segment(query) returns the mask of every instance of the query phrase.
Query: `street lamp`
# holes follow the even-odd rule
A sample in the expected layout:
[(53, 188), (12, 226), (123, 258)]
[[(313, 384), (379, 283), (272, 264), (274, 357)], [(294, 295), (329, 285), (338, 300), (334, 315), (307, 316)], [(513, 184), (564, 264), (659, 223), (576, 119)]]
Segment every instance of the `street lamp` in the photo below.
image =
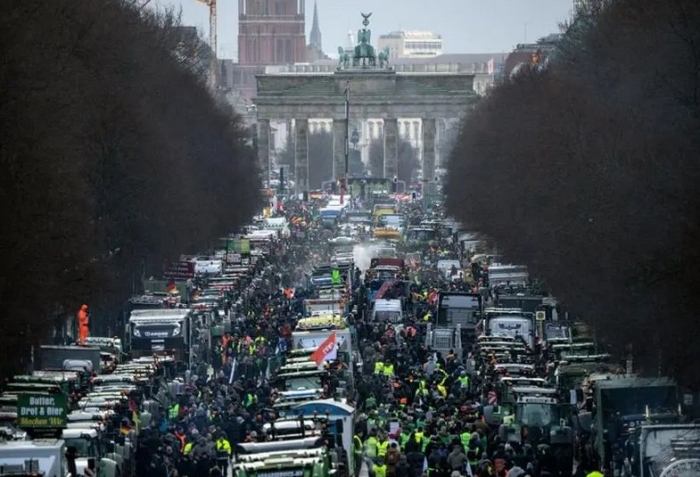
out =
[(351, 143), (353, 144), (353, 148), (356, 149), (360, 140), (359, 133), (356, 127), (354, 129), (351, 136)]
[(345, 99), (344, 107), (345, 111), (345, 143), (344, 172), (344, 177), (341, 192), (340, 200), (341, 206), (344, 202), (344, 196), (347, 190), (348, 184), (349, 160), (350, 127), (350, 85), (347, 81), (344, 93)]

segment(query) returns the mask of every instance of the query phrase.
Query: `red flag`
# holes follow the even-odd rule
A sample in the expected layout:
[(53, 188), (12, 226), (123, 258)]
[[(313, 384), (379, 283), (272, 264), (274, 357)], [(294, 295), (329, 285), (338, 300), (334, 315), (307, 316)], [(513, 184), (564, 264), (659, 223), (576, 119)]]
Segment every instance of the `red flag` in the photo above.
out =
[(388, 291), (390, 287), (394, 285), (394, 280), (387, 280), (382, 283), (382, 285), (375, 295), (375, 299), (383, 299), (384, 295)]
[(177, 291), (177, 286), (175, 281), (174, 280), (170, 280), (166, 288), (167, 293), (171, 293), (175, 291)]
[(430, 304), (434, 304), (433, 305), (437, 302), (438, 293), (437, 292), (433, 290), (429, 295), (428, 299)]
[(497, 402), (497, 395), (495, 391), (489, 391), (487, 396), (488, 402), (491, 405), (495, 405)]
[(311, 356), (311, 358), (317, 365), (321, 365), (323, 361), (334, 359), (337, 357), (336, 339), (336, 334), (334, 331), (319, 347)]

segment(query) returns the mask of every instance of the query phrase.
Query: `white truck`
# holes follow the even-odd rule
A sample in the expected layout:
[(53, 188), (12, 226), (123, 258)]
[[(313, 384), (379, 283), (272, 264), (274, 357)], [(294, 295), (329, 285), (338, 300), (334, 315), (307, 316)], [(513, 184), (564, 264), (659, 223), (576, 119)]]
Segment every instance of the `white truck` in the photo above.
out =
[(509, 337), (524, 340), (528, 347), (534, 350), (535, 340), (535, 315), (518, 309), (498, 308), (488, 308), (484, 310), (485, 320), (485, 331), (487, 335), (496, 337), (501, 336)]
[(68, 473), (68, 467), (65, 455), (66, 445), (62, 439), (36, 439), (31, 441), (0, 441), (0, 462), (5, 473), (9, 475), (41, 475), (45, 477), (65, 477)]
[(489, 282), (491, 287), (496, 287), (502, 285), (509, 285), (514, 286), (527, 284), (529, 280), (529, 273), (526, 265), (518, 265), (498, 263), (492, 263), (488, 269)]
[(82, 428), (76, 427), (64, 429), (62, 433), (62, 437), (67, 447), (75, 447), (77, 452), (76, 464), (76, 468), (78, 475), (85, 475), (85, 471), (88, 467), (88, 460), (93, 459), (101, 471), (100, 475), (104, 477), (114, 477), (119, 474), (117, 470), (118, 465), (116, 460), (105, 457), (102, 457), (102, 447), (97, 430), (87, 427), (89, 424)]

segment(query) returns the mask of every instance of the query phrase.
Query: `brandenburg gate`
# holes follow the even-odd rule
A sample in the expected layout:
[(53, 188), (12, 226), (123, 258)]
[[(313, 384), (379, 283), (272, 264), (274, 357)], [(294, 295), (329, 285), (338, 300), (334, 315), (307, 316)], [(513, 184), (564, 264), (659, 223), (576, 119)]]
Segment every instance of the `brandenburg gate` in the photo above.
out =
[[(348, 120), (382, 119), (384, 123), (384, 178), (392, 178), (397, 175), (399, 134), (397, 119), (402, 118), (422, 118), (423, 155), (422, 172), (428, 188), (424, 193), (433, 194), (435, 171), (436, 121), (442, 119), (461, 119), (478, 100), (473, 85), (475, 75), (454, 73), (396, 73), (389, 64), (388, 50), (376, 54), (370, 43), (369, 16), (364, 14), (363, 28), (358, 31), (358, 44), (351, 52), (339, 48), (340, 58), (336, 72), (321, 74), (265, 74), (257, 76), (257, 132), (258, 157), (264, 177), (269, 177), (270, 163), (270, 120), (294, 120), (295, 168), (296, 189), (298, 193), (309, 190), (308, 140), (309, 136), (309, 118), (332, 118), (334, 179), (345, 178), (345, 161)], [(346, 90), (349, 106), (346, 112)]]

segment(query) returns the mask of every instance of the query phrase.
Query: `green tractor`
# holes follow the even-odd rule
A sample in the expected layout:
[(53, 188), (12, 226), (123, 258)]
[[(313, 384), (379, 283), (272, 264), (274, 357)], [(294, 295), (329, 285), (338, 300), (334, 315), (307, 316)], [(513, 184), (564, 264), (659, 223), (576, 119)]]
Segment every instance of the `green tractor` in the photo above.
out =
[(496, 390), (498, 398), (498, 405), (484, 405), (483, 412), (485, 422), (495, 430), (505, 422), (512, 422), (514, 409), (518, 399), (522, 396), (530, 394), (549, 395), (556, 394), (556, 390), (550, 387), (545, 379), (541, 378), (536, 378), (513, 376), (505, 376), (498, 379)]
[(571, 406), (567, 404), (561, 404), (553, 395), (537, 394), (526, 394), (519, 396), (515, 404), (513, 414), (504, 419), (504, 423), (499, 426), (499, 436), (503, 442), (517, 442), (523, 444), (529, 444), (534, 448), (544, 444), (548, 446), (556, 461), (561, 476), (570, 477), (573, 471), (574, 457), (574, 433), (570, 423)]

